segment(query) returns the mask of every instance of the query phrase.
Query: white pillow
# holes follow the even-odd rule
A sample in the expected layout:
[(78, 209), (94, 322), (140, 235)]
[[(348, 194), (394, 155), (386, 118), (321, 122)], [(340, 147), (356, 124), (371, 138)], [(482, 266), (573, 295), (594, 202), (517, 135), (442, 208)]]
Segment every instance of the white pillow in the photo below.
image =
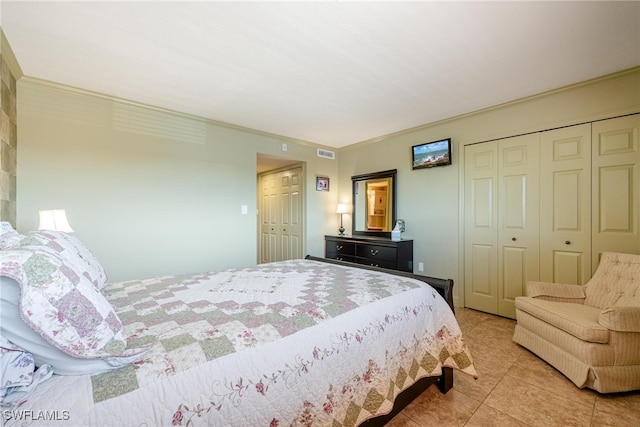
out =
[(119, 368), (135, 361), (141, 357), (137, 354), (129, 357), (114, 357), (90, 359), (82, 359), (73, 357), (56, 348), (47, 342), (37, 333), (28, 326), (20, 317), (19, 310), (20, 286), (15, 280), (0, 276), (0, 334), (7, 339), (32, 354), (37, 367), (47, 364), (51, 365), (55, 374), (62, 375), (74, 375), (95, 374)]

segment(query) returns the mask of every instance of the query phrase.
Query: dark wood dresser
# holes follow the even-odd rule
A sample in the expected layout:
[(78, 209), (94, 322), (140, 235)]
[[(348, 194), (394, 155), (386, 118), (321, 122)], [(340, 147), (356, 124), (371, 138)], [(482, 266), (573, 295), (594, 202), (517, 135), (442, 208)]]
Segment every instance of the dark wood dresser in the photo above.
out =
[(384, 268), (409, 272), (413, 273), (413, 240), (407, 240), (393, 241), (389, 238), (381, 238), (365, 236), (359, 237), (335, 236), (325, 235), (325, 258), (335, 259), (362, 264), (370, 265)]

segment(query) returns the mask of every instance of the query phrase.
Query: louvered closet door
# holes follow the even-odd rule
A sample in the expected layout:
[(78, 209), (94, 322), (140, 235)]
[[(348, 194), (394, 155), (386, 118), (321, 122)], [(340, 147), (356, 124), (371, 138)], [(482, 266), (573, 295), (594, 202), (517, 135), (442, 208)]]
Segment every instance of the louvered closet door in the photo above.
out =
[(498, 208), (498, 315), (515, 318), (515, 298), (525, 294), (527, 281), (539, 280), (539, 133), (500, 140), (498, 146), (499, 155), (498, 160), (499, 199)]
[(638, 136), (640, 125), (640, 115), (611, 119), (593, 123), (592, 146), (592, 202), (593, 210), (592, 233), (592, 271), (597, 268), (601, 253), (607, 251), (640, 254), (640, 150)]
[(584, 124), (541, 133), (540, 220), (540, 236), (541, 258), (540, 281), (574, 284), (584, 284), (591, 276), (591, 124)]
[(466, 146), (465, 151), (465, 252), (465, 306), (490, 313), (497, 313), (498, 301), (497, 256), (497, 218), (498, 200), (497, 196), (498, 180), (498, 141)]

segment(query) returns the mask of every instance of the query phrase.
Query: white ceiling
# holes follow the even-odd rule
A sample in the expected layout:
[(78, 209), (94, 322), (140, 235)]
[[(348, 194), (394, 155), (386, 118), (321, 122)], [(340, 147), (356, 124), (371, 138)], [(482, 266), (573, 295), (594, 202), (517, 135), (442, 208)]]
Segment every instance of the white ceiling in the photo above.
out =
[(640, 65), (640, 2), (478, 2), (173, 2), (161, 1), (113, 2), (1, 1), (1, 25), (25, 75), (288, 137), (338, 147), (400, 131)]

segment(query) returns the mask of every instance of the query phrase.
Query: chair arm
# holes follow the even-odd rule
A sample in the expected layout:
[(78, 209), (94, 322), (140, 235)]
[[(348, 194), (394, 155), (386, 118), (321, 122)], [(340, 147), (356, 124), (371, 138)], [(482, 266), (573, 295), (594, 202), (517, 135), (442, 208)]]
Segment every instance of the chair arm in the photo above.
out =
[(584, 300), (586, 297), (583, 286), (568, 284), (554, 283), (546, 282), (528, 281), (526, 288), (526, 295), (530, 297), (553, 301), (565, 302), (583, 304)]
[(598, 323), (610, 330), (625, 332), (640, 332), (640, 306), (612, 306), (604, 309), (600, 314)]

